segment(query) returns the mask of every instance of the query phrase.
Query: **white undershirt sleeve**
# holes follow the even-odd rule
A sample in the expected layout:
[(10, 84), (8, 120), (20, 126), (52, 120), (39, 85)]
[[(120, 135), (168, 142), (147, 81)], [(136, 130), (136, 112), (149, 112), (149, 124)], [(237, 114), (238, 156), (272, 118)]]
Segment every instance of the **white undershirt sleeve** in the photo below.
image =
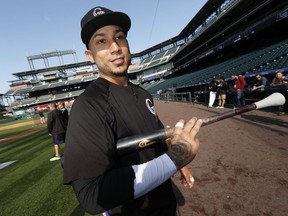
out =
[(167, 180), (177, 172), (177, 168), (173, 162), (167, 154), (163, 154), (157, 158), (143, 164), (135, 165), (132, 166), (133, 169), (135, 174), (134, 187), (134, 197), (135, 199), (147, 193), (155, 188)]

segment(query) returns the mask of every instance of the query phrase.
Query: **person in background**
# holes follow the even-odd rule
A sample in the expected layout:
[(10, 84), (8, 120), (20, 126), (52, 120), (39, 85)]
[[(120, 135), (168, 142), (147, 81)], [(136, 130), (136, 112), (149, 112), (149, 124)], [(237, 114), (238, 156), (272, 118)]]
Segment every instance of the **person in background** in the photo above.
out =
[(211, 108), (212, 108), (216, 98), (217, 91), (218, 81), (217, 81), (215, 76), (211, 77), (211, 80), (208, 86), (209, 92), (209, 100), (208, 107)]
[(49, 105), (50, 111), (47, 117), (47, 127), (49, 135), (52, 136), (53, 140), (54, 148), (55, 152), (55, 156), (50, 159), (50, 161), (54, 161), (59, 160), (61, 159), (60, 154), (60, 149), (59, 145), (65, 143), (65, 135), (66, 129), (64, 123), (64, 119), (62, 114), (60, 110), (57, 109), (56, 103), (52, 103)]
[(284, 85), (288, 83), (283, 70), (280, 70), (276, 72), (275, 76), (272, 81), (271, 84), (271, 86), (277, 86)]
[(251, 91), (258, 92), (257, 94), (259, 94), (259, 98), (262, 99), (266, 97), (266, 92), (264, 92), (265, 88), (265, 87), (270, 86), (270, 83), (268, 79), (260, 74), (256, 74), (254, 83), (253, 84)]
[(45, 117), (42, 110), (39, 110), (38, 113), (40, 117), (40, 122), (41, 124), (45, 124), (46, 123), (45, 118)]
[[(68, 111), (65, 106), (65, 102), (63, 101), (59, 101), (58, 104), (58, 108), (61, 112), (61, 116), (62, 114), (64, 124), (65, 130), (66, 131), (68, 125), (69, 115)], [(65, 133), (66, 135), (66, 132)]]
[[(127, 36), (131, 23), (129, 16), (121, 12), (115, 12), (103, 7), (95, 7), (86, 13), (81, 22), (81, 38), (87, 49), (85, 53), (91, 63), (95, 63), (99, 70), (99, 78), (92, 82), (81, 95), (77, 97), (71, 108), (66, 138), (63, 184), (72, 186), (76, 196), (82, 207), (91, 214), (99, 214), (104, 212), (109, 215), (136, 216), (144, 215), (149, 216), (175, 216), (177, 204), (171, 178), (178, 170), (182, 170), (191, 162), (198, 152), (199, 144), (198, 134), (202, 123), (201, 119), (193, 118), (187, 121), (179, 120), (174, 129), (171, 137), (141, 150), (122, 155), (117, 150), (117, 141), (122, 138), (151, 132), (165, 128), (158, 117), (152, 97), (146, 90), (128, 81), (128, 68), (131, 62), (131, 56)], [(192, 185), (193, 179), (190, 172), (185, 172), (183, 176), (188, 186)]]
[(244, 102), (244, 90), (246, 82), (243, 76), (238, 75), (236, 74), (232, 74), (231, 77), (233, 81), (233, 90), (232, 94), (233, 102), (234, 107), (232, 108), (237, 108), (245, 105)]
[(270, 85), (270, 83), (268, 79), (260, 74), (256, 74), (255, 79), (256, 77), (256, 79), (252, 88), (252, 91), (264, 91), (265, 87)]
[(277, 87), (278, 89), (277, 91), (283, 94), (286, 100), (285, 104), (284, 105), (279, 107), (279, 112), (276, 114), (281, 115), (288, 115), (288, 87), (287, 89), (288, 82), (284, 74), (284, 71), (282, 70), (280, 70), (276, 72), (275, 76), (272, 81), (271, 84), (272, 87)]
[(220, 81), (219, 79), (219, 84), (217, 85), (218, 89), (217, 90), (219, 102), (219, 106), (215, 107), (218, 108), (224, 108), (224, 107), (226, 100), (226, 96), (228, 88), (228, 86), (227, 82), (226, 82), (224, 77), (221, 77)]

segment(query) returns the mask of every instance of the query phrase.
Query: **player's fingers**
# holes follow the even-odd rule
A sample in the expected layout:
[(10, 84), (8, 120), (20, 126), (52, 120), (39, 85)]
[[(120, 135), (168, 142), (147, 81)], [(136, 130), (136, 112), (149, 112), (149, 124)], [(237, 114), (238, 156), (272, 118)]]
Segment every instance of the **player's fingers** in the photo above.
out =
[(184, 120), (179, 120), (176, 124), (174, 128), (174, 133), (173, 131), (174, 136), (176, 134), (179, 134), (177, 135), (181, 134), (184, 126)]
[(181, 128), (181, 130), (184, 126), (184, 120), (180, 120), (176, 123), (175, 128)]
[(192, 118), (185, 124), (184, 131), (186, 131), (187, 133), (191, 133), (190, 132), (194, 126), (196, 121), (198, 120), (196, 119), (198, 118), (194, 117)]
[(203, 122), (202, 119), (198, 119), (195, 123), (193, 127), (190, 132), (190, 135), (195, 136), (197, 136), (195, 135), (199, 132), (200, 128), (201, 127)]
[(194, 179), (192, 175), (181, 175), (181, 179), (180, 179), (182, 184), (185, 186), (189, 186), (189, 188), (192, 188), (194, 183)]
[(191, 177), (190, 177), (189, 181), (190, 179), (189, 186), (191, 188), (192, 188), (194, 184), (195, 181), (193, 176)]
[(182, 119), (178, 121), (175, 126), (173, 130), (172, 140), (170, 141), (175, 142), (179, 142), (175, 140), (179, 140), (180, 138), (181, 133), (182, 135), (184, 124), (184, 119), (183, 121)]

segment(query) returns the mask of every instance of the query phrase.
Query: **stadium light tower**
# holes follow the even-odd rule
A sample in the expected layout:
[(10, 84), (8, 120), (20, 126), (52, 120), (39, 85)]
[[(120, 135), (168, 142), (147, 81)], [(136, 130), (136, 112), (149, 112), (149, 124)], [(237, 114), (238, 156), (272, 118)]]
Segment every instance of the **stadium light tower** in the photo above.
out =
[(73, 55), (74, 63), (76, 63), (78, 62), (75, 50), (66, 50), (62, 51), (54, 50), (56, 51), (47, 52), (43, 52), (40, 54), (29, 56), (27, 56), (27, 59), (31, 70), (35, 70), (34, 64), (33, 61), (35, 60), (42, 59), (44, 62), (45, 68), (49, 68), (50, 67), (49, 62), (49, 58), (56, 57), (58, 57), (59, 63), (60, 65), (64, 65), (63, 56), (66, 55)]

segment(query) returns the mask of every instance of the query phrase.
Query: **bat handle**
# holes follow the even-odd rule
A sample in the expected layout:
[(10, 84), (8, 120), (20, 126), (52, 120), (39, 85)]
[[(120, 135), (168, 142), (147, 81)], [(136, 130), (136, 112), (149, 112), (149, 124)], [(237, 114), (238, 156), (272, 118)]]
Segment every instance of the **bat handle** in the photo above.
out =
[(233, 116), (237, 115), (250, 111), (255, 110), (257, 108), (255, 104), (251, 104), (249, 105), (245, 105), (247, 106), (237, 108), (226, 112), (220, 113), (218, 113), (215, 115), (205, 118), (202, 119), (203, 123), (202, 127), (203, 126), (208, 125), (215, 122), (226, 119), (227, 118), (233, 117)]

